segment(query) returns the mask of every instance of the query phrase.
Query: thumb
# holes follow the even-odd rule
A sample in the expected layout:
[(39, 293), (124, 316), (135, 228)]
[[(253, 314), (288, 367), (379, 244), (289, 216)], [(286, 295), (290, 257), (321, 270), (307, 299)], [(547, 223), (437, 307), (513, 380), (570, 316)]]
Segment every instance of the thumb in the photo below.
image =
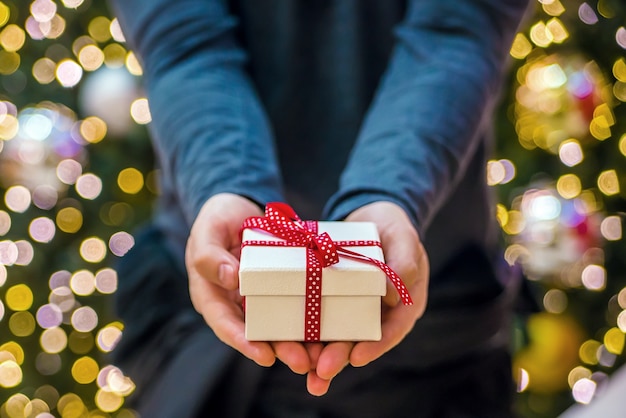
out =
[(239, 261), (229, 250), (234, 247), (233, 238), (229, 232), (228, 228), (221, 228), (214, 222), (203, 222), (198, 225), (194, 225), (190, 234), (185, 254), (187, 268), (190, 273), (190, 278), (193, 276), (198, 276), (225, 289), (233, 290), (238, 288), (238, 283), (237, 274), (239, 266)]

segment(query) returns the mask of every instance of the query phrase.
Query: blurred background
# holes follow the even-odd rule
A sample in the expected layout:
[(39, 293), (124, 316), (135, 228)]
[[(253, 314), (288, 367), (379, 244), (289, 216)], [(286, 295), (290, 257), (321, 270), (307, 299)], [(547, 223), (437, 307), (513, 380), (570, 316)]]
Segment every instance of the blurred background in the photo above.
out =
[[(113, 315), (111, 303), (118, 284), (115, 261), (133, 246), (133, 228), (147, 218), (158, 189), (146, 127), (151, 121), (148, 103), (141, 90), (141, 68), (105, 2), (90, 0), (0, 0), (0, 291), (0, 417), (135, 417), (124, 401), (134, 391), (134, 383), (110, 361), (109, 354), (123, 334), (124, 325)], [(625, 362), (626, 306), (626, 245), (623, 235), (626, 189), (626, 45), (626, 4), (621, 0), (533, 0), (528, 15), (513, 44), (508, 74), (496, 115), (497, 149), (486, 169), (487, 179), (499, 198), (495, 215), (501, 227), (506, 260), (523, 268), (537, 310), (521, 308), (511, 342), (515, 350), (514, 371), (519, 386), (515, 409), (522, 418), (554, 417), (574, 405), (593, 404), (613, 382), (611, 378)]]

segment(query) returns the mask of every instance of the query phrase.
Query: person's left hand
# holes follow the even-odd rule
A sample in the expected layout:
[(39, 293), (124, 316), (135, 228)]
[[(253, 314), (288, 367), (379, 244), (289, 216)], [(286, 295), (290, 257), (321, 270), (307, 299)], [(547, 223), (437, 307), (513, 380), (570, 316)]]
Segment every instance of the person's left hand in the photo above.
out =
[(375, 202), (359, 208), (347, 217), (345, 221), (367, 221), (376, 223), (380, 237), (387, 264), (401, 277), (408, 289), (414, 304), (407, 307), (400, 303), (398, 294), (389, 279), (387, 283), (387, 295), (383, 298), (382, 327), (382, 341), (352, 342), (332, 342), (325, 345), (318, 343), (306, 344), (312, 366), (307, 378), (307, 389), (311, 394), (319, 396), (328, 392), (331, 380), (349, 364), (355, 367), (361, 367), (375, 360), (400, 343), (411, 330), (426, 308), (429, 276), (429, 264), (427, 255), (416, 231), (404, 210), (399, 206), (390, 202)]

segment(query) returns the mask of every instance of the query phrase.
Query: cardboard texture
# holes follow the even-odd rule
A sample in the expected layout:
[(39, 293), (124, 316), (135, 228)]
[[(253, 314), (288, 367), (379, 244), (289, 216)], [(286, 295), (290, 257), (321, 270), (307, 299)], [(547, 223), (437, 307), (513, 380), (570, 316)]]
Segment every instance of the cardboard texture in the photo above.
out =
[[(302, 247), (246, 246), (242, 249), (239, 274), (240, 282), (240, 292), (245, 298), (245, 332), (247, 340), (270, 341), (304, 341), (305, 326), (306, 249)], [(386, 293), (386, 277), (384, 272), (372, 264), (340, 256), (340, 262), (322, 270), (321, 322), (320, 341), (360, 341), (381, 339), (381, 298)], [(318, 233), (327, 232), (334, 241), (361, 240), (379, 240), (375, 224), (365, 222), (318, 222)], [(382, 250), (377, 246), (344, 247), (345, 248), (384, 262)], [(246, 229), (243, 234), (243, 241), (254, 240), (281, 241), (281, 239), (263, 231)]]

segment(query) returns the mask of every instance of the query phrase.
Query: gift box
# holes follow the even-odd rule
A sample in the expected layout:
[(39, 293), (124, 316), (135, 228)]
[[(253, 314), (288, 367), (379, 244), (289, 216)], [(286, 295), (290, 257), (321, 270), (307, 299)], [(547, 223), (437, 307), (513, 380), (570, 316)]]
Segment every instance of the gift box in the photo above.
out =
[(381, 339), (381, 298), (385, 293), (387, 277), (394, 286), (404, 305), (412, 305), (411, 297), (400, 277), (383, 262), (382, 248), (375, 225), (370, 223), (302, 221), (289, 205), (282, 203), (267, 203), (264, 217), (250, 217), (242, 224), (242, 248), (239, 273), (241, 294), (244, 298), (245, 332), (248, 340), (276, 341), (280, 340), (299, 341), (356, 341)]
[[(299, 241), (288, 234), (273, 234), (249, 224), (243, 231), (239, 274), (241, 295), (245, 297), (245, 335), (248, 340), (275, 341), (357, 341), (381, 339), (381, 298), (386, 293), (386, 273), (381, 267), (366, 259), (383, 261), (383, 255), (376, 226), (372, 223), (362, 222), (305, 222), (299, 220), (291, 224), (294, 234), (300, 233), (304, 238)], [(325, 257), (336, 258), (332, 264), (324, 266)]]

